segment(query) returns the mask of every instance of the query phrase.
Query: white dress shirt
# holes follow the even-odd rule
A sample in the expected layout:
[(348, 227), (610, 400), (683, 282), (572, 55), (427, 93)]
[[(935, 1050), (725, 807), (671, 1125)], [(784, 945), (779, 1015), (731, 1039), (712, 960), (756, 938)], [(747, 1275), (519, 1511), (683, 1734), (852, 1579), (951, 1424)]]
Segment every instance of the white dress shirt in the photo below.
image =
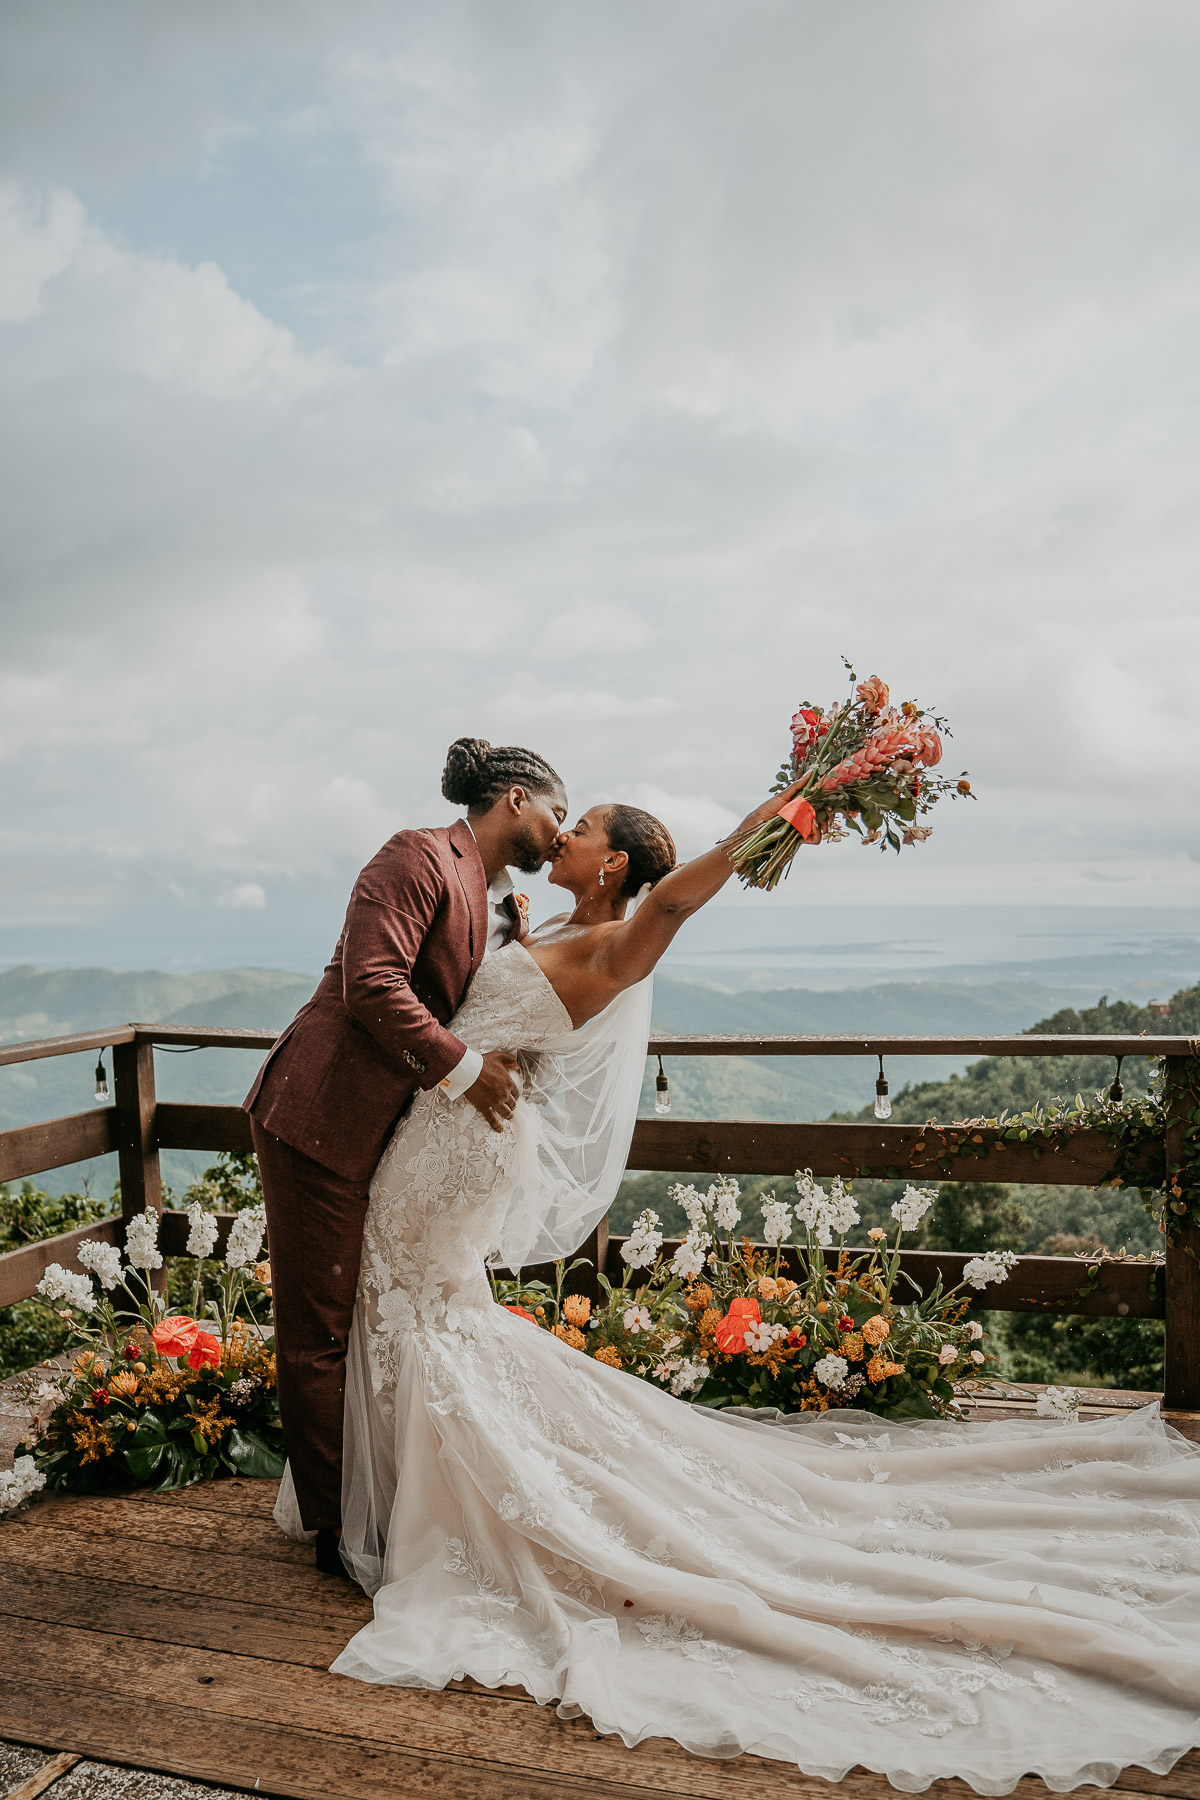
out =
[[(506, 942), (513, 929), (513, 917), (505, 903), (514, 890), (514, 883), (508, 868), (503, 868), (488, 887), (488, 907), (489, 923), (485, 955), (490, 954)], [(459, 1097), (477, 1080), (483, 1065), (482, 1053), (467, 1047), (460, 1061), (442, 1080), (441, 1085), (452, 1099)]]

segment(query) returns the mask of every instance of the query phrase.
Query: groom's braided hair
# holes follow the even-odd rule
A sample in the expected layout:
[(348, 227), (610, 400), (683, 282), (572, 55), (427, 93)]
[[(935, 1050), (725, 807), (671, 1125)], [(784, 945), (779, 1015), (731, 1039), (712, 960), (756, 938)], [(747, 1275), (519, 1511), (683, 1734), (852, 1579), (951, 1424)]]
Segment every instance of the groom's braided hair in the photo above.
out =
[(449, 748), (441, 785), (442, 795), (453, 804), (465, 806), (471, 811), (487, 809), (502, 794), (516, 786), (542, 793), (565, 790), (563, 780), (544, 759), (531, 750), (516, 746), (493, 746), (483, 739), (463, 737), (455, 741)]

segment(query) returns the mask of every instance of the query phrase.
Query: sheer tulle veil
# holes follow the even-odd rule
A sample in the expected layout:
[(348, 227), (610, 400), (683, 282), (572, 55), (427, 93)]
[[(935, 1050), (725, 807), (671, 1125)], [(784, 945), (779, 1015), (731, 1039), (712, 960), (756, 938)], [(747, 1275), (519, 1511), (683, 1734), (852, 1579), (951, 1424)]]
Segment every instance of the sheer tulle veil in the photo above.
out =
[(521, 1057), (526, 1099), (537, 1115), (538, 1151), (535, 1176), (517, 1185), (497, 1240), (487, 1256), (490, 1264), (514, 1269), (565, 1257), (578, 1248), (608, 1210), (624, 1173), (643, 1076), (651, 1012), (652, 977), (624, 991), (587, 1024)]

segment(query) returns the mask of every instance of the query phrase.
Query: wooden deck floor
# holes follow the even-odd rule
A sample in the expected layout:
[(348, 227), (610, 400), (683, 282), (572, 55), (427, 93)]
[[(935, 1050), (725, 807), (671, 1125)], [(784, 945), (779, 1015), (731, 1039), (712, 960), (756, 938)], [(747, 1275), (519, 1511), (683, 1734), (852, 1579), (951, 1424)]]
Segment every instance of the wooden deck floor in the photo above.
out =
[[(359, 1591), (314, 1571), (309, 1548), (284, 1541), (271, 1520), (275, 1483), (231, 1480), (186, 1489), (182, 1494), (43, 1499), (19, 1520), (0, 1528), (0, 1738), (297, 1800), (509, 1800), (571, 1793), (590, 1800), (627, 1800), (658, 1794), (682, 1800), (781, 1800), (784, 1795), (829, 1800), (830, 1784), (753, 1756), (722, 1762), (693, 1758), (662, 1739), (630, 1751), (583, 1720), (566, 1722), (514, 1690), (488, 1691), (467, 1683), (442, 1693), (372, 1687), (327, 1673), (329, 1662), (371, 1609)], [(1193, 1753), (1166, 1778), (1131, 1769), (1112, 1792), (1200, 1800), (1200, 1753)], [(886, 1782), (859, 1770), (839, 1785), (847, 1800), (895, 1800)], [(970, 1789), (945, 1781), (928, 1790), (935, 1800), (970, 1800)], [(1028, 1778), (1017, 1791), (1019, 1800), (1047, 1800), (1042, 1782)]]

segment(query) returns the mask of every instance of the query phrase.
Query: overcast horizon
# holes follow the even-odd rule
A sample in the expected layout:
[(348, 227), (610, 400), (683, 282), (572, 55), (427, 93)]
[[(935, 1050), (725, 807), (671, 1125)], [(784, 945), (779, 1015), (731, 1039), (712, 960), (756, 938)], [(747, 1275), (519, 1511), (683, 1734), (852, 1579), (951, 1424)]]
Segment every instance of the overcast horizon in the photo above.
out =
[(894, 859), (849, 844), (806, 852), (779, 896), (725, 893), (722, 907), (848, 907), (1080, 908), (1174, 917), (1200, 898), (1197, 554), (1200, 12), (1182, 1), (1018, 0), (980, 9), (940, 1), (482, 0), (163, 5), (47, 3), (9, 12), (0, 28), (0, 378), (6, 472), (0, 626), (0, 966), (63, 952), (83, 966), (120, 943), (163, 946), (156, 966), (212, 964), (223, 948), (329, 944), (356, 869), (395, 828), (453, 817), (437, 790), (446, 744), (462, 732), (533, 745), (565, 775), (573, 810), (613, 797), (660, 812), (687, 855), (708, 845), (768, 789), (796, 702), (842, 693), (841, 655), (950, 717), (947, 769), (969, 768), (979, 800), (939, 806), (932, 842)]

